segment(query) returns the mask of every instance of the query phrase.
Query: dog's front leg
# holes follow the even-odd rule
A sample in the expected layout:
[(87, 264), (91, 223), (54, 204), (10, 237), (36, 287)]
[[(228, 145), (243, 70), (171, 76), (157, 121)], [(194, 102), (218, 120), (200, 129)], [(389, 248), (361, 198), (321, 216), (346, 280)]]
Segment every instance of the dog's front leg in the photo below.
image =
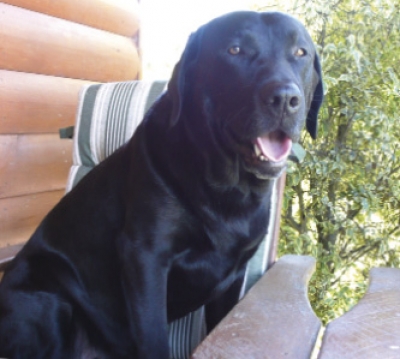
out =
[(206, 317), (207, 333), (211, 332), (214, 328), (232, 309), (237, 303), (239, 301), (241, 289), (244, 281), (245, 269), (244, 269), (238, 273), (236, 278), (229, 288), (212, 301), (206, 305)]
[(167, 310), (166, 306), (168, 263), (162, 260), (163, 254), (146, 244), (125, 234), (121, 234), (118, 243), (122, 269), (123, 285), (125, 293), (127, 313), (130, 329), (130, 336), (133, 342), (133, 346), (134, 358), (143, 359), (167, 359), (169, 355), (167, 324)]

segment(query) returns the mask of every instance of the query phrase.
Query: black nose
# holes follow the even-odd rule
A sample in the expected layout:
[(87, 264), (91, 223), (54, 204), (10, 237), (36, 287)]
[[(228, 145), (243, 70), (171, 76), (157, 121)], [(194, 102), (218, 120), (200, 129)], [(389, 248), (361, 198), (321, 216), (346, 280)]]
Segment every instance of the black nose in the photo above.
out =
[(300, 109), (301, 105), (301, 100), (302, 96), (299, 89), (297, 85), (291, 83), (282, 85), (280, 84), (267, 84), (261, 88), (261, 97), (262, 103), (266, 106), (269, 111), (276, 115), (280, 116), (286, 114), (294, 114)]

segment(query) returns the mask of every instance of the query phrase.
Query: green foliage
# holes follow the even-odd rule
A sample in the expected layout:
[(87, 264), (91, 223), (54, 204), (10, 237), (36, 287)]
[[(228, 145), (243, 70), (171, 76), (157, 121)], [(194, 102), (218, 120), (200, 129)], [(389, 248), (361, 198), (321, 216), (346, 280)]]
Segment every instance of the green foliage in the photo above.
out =
[[(302, 164), (290, 164), (284, 203), (279, 254), (288, 253), (309, 254), (315, 256), (318, 261), (316, 273), (310, 282), (310, 297), (314, 309), (325, 323), (341, 314), (358, 301), (365, 291), (369, 269), (373, 266), (400, 267), (400, 124), (400, 0), (303, 0), (288, 2), (282, 10), (290, 12), (302, 20), (311, 31), (321, 56), (326, 96), (320, 117), (319, 139), (313, 143), (306, 135), (301, 142), (307, 151), (307, 156)], [(265, 0), (261, 8), (269, 10), (272, 5)]]

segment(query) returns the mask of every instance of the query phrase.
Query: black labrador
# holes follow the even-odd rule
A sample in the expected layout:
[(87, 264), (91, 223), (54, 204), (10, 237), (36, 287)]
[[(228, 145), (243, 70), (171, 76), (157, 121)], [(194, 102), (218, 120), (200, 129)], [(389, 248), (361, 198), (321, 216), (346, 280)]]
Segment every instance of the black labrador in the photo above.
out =
[(304, 123), (312, 137), (316, 137), (318, 112), (323, 96), (320, 66), (312, 40), (303, 26), (296, 19), (281, 13), (236, 12), (218, 18), (203, 26), (191, 36), (166, 91), (150, 110), (130, 141), (90, 172), (46, 217), (26, 245), (7, 269), (0, 287), (0, 356), (14, 359), (52, 358), (56, 359), (133, 358), (168, 359), (167, 324), (206, 303), (210, 328), (230, 309), (237, 298), (246, 263), (253, 255), (266, 232), (270, 206), (269, 201), (273, 180), (283, 172), (293, 142), (298, 141)]

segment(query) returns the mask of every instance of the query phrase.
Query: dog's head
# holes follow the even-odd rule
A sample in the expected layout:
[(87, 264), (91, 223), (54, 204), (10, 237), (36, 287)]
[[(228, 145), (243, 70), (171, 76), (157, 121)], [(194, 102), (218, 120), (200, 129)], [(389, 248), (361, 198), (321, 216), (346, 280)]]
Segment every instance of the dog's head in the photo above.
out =
[(317, 134), (317, 115), (323, 99), (323, 91), (320, 65), (313, 42), (303, 25), (291, 16), (280, 13), (235, 12), (218, 18), (203, 26), (191, 36), (180, 61), (176, 66), (168, 88), (168, 94), (173, 103), (171, 127), (181, 121), (185, 121), (192, 137), (203, 143), (208, 143), (219, 148), (219, 152), (235, 158), (240, 167), (262, 179), (278, 177), (284, 168), (293, 143), (299, 140), (304, 123), (313, 139)]

